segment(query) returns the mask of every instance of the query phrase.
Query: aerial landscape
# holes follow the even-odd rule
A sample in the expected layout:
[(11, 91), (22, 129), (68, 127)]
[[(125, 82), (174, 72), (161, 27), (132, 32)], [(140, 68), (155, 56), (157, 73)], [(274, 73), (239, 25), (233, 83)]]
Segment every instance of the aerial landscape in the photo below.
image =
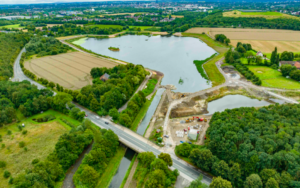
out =
[(300, 188), (300, 1), (243, 0), (208, 1), (158, 0), (154, 1), (22, 0), (0, 0), (0, 188), (7, 188), (218, 188)]

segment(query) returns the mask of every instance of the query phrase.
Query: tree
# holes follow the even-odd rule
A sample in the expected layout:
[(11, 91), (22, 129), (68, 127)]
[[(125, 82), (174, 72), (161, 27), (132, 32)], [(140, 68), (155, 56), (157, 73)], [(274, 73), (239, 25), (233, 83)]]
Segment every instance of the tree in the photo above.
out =
[(241, 185), (240, 185), (242, 181), (241, 176), (241, 172), (240, 165), (238, 163), (234, 163), (230, 169), (229, 171), (228, 178), (232, 183), (233, 185), (237, 187), (241, 187)]
[(95, 112), (99, 110), (100, 109), (100, 105), (98, 101), (94, 98), (90, 101), (90, 109)]
[(210, 171), (214, 161), (214, 159), (213, 155), (211, 151), (207, 149), (201, 150), (197, 149), (193, 149), (189, 157), (193, 163), (197, 165), (200, 168), (206, 171)]
[(273, 178), (272, 178), (268, 179), (268, 180), (266, 184), (266, 188), (279, 188), (278, 182)]
[(294, 57), (294, 56), (293, 52), (289, 52), (285, 51), (281, 54), (280, 59), (283, 61), (293, 61)]
[(110, 115), (113, 119), (114, 120), (118, 120), (119, 116), (119, 113), (117, 109), (115, 108), (113, 108), (109, 110), (109, 117)]
[(145, 188), (164, 188), (165, 186), (166, 177), (164, 171), (160, 170), (161, 169), (157, 169), (152, 172), (151, 172), (149, 177), (145, 184)]
[(276, 49), (272, 52), (270, 62), (271, 60), (271, 62), (273, 65), (276, 61), (277, 57), (277, 47), (274, 48)]
[(178, 148), (176, 148), (179, 155), (184, 157), (188, 157), (190, 155), (191, 149), (191, 145), (185, 142), (186, 143), (183, 143), (178, 146), (176, 147)]
[(64, 93), (59, 93), (53, 97), (52, 100), (52, 105), (51, 103), (52, 108), (66, 114), (67, 112), (68, 114), (68, 108), (67, 110), (66, 105), (67, 103), (72, 101), (73, 97), (71, 95)]
[(259, 176), (260, 175), (254, 174), (250, 175), (249, 177), (247, 177), (245, 182), (244, 183), (244, 188), (262, 188), (263, 186), (261, 179)]
[(260, 172), (260, 176), (262, 181), (265, 186), (267, 182), (270, 178), (275, 178), (275, 176), (277, 173), (275, 169), (264, 169)]
[(201, 174), (196, 180), (192, 181), (188, 188), (207, 188), (208, 186), (206, 184), (202, 183), (203, 176)]
[(163, 160), (164, 161), (165, 161), (168, 166), (172, 166), (173, 162), (172, 163), (172, 159), (170, 155), (171, 154), (165, 153), (160, 153), (160, 155), (158, 155), (158, 158)]
[(232, 188), (232, 186), (231, 182), (228, 181), (221, 178), (222, 177), (216, 177), (218, 178), (213, 178), (213, 180), (211, 184), (210, 183), (209, 188)]
[(292, 71), (298, 69), (296, 67), (289, 64), (284, 64), (280, 66), (280, 68), (281, 72), (284, 77), (289, 76), (291, 72)]
[(48, 86), (52, 89), (55, 87), (55, 83), (51, 82), (49, 82)]
[(119, 117), (119, 121), (121, 125), (123, 125), (127, 127), (130, 127), (132, 123), (132, 121), (130, 117), (127, 113), (121, 113)]
[(242, 53), (242, 54), (246, 52), (246, 50), (241, 44), (237, 49), (238, 52)]
[(73, 177), (79, 180), (80, 182), (88, 187), (95, 187), (97, 183), (99, 178), (99, 174), (98, 173), (95, 169), (88, 165), (85, 165), (81, 168), (83, 169), (79, 169), (81, 173), (78, 174), (78, 177)]
[(212, 167), (213, 171), (216, 176), (221, 176), (223, 178), (227, 179), (228, 177), (229, 167), (227, 163), (225, 161), (221, 160), (222, 161), (216, 162), (214, 163)]
[(141, 164), (145, 167), (150, 167), (150, 164), (154, 161), (156, 157), (155, 156), (152, 152), (143, 152), (138, 154), (138, 159)]

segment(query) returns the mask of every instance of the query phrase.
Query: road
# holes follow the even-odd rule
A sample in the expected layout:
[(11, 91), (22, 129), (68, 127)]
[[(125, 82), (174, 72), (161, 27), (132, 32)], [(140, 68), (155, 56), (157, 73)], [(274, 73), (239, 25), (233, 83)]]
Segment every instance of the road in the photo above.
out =
[[(94, 113), (85, 108), (82, 107), (76, 104), (76, 106), (86, 113), (91, 121), (96, 125), (102, 128), (109, 129), (115, 132), (118, 136), (120, 141), (129, 147), (139, 152), (149, 151), (154, 153), (156, 156), (163, 152), (165, 148), (161, 148), (150, 141), (127, 128), (113, 123), (106, 119), (99, 118), (99, 119), (96, 118), (97, 114)], [(198, 178), (200, 174), (200, 170), (199, 170), (180, 159), (173, 154), (170, 154), (173, 161), (173, 165), (170, 169), (179, 169), (180, 175), (190, 181), (192, 181)], [(36, 85), (40, 89), (46, 88), (27, 77), (23, 72), (20, 66), (20, 59), (21, 55), (25, 50), (24, 48), (20, 53), (15, 62), (14, 69), (14, 77), (11, 81), (20, 81), (27, 80), (31, 82), (32, 84)], [(212, 178), (206, 174), (202, 174), (203, 178), (202, 182), (208, 185), (212, 182)], [(105, 122), (109, 122), (109, 124), (105, 124)]]

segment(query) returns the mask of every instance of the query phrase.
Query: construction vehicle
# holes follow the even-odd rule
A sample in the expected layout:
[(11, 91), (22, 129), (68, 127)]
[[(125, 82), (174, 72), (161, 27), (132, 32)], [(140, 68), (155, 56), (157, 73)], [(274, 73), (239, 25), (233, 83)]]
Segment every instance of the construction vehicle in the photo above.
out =
[(187, 118), (186, 121), (186, 123), (193, 121), (193, 118)]
[(207, 120), (208, 119), (204, 118), (204, 122), (207, 122)]

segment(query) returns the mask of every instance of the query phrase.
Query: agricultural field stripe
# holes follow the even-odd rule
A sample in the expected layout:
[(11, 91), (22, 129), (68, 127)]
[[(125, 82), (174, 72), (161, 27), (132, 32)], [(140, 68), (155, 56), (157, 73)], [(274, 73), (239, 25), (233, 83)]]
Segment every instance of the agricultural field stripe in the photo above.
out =
[(86, 56), (87, 56), (98, 61), (99, 61), (100, 58), (102, 62), (103, 61), (108, 63), (111, 64), (113, 64), (115, 66), (119, 64), (115, 62), (105, 58), (101, 57), (97, 57), (86, 54), (83, 55)]

